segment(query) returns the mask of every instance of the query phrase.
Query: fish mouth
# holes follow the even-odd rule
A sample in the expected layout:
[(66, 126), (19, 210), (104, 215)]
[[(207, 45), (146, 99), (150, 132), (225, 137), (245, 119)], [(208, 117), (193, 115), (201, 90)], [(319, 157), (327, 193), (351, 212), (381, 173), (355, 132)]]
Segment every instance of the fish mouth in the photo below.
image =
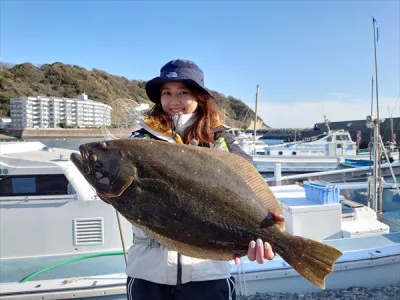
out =
[(82, 160), (82, 156), (78, 153), (73, 153), (70, 155), (70, 159), (76, 167), (80, 170), (81, 170), (83, 165)]
[(85, 172), (85, 173), (89, 173), (90, 171), (90, 165), (84, 162), (88, 160), (88, 152), (84, 149), (81, 146), (80, 148), (80, 153), (73, 153), (70, 155), (70, 159), (79, 170)]

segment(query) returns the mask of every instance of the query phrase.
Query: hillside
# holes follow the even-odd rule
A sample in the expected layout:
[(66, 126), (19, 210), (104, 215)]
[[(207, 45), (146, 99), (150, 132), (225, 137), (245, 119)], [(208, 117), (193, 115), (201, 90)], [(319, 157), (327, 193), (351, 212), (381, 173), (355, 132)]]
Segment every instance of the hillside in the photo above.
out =
[[(18, 97), (44, 95), (73, 98), (79, 94), (84, 92), (88, 95), (90, 99), (106, 103), (110, 103), (114, 100), (124, 98), (134, 100), (139, 103), (151, 103), (147, 97), (144, 89), (146, 82), (141, 80), (129, 80), (124, 77), (109, 74), (104, 71), (96, 69), (88, 70), (76, 65), (68, 65), (58, 62), (51, 64), (45, 64), (38, 67), (30, 63), (25, 63), (17, 65), (2, 64), (0, 70), (0, 117), (9, 116), (9, 99)], [(215, 91), (211, 91), (216, 97), (216, 101), (221, 113), (221, 117), (225, 113), (224, 123), (232, 127), (238, 127), (246, 129), (252, 126), (255, 114), (247, 105), (240, 100), (230, 96), (227, 97)], [(263, 122), (259, 120), (260, 126)]]

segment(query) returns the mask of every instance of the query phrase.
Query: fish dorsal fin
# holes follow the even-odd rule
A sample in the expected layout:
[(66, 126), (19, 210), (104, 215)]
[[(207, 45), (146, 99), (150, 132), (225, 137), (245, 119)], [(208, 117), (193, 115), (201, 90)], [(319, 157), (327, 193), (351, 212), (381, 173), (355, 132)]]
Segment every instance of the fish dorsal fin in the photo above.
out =
[[(261, 204), (269, 211), (278, 215), (282, 214), (280, 204), (271, 190), (267, 183), (252, 163), (247, 160), (239, 155), (232, 153), (204, 148), (199, 148), (197, 149), (201, 151), (205, 150), (210, 152), (209, 155), (211, 155), (216, 159), (220, 160), (227, 166), (236, 172), (244, 181), (257, 196)], [(282, 229), (285, 229), (285, 226), (282, 222), (280, 225)]]

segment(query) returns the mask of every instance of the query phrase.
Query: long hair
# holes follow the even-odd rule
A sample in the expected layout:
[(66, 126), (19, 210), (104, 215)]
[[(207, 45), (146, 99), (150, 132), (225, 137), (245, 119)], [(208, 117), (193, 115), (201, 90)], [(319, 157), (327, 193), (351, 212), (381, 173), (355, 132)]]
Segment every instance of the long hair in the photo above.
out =
[[(188, 127), (185, 131), (185, 134), (182, 138), (184, 143), (188, 144), (193, 138), (201, 143), (214, 143), (214, 129), (220, 125), (220, 119), (218, 109), (214, 101), (210, 96), (193, 89), (189, 85), (188, 87), (198, 103), (196, 111), (198, 117), (193, 124)], [(148, 114), (148, 117), (155, 119), (159, 123), (162, 130), (166, 131), (171, 128), (169, 115), (163, 111), (161, 103), (155, 104)]]

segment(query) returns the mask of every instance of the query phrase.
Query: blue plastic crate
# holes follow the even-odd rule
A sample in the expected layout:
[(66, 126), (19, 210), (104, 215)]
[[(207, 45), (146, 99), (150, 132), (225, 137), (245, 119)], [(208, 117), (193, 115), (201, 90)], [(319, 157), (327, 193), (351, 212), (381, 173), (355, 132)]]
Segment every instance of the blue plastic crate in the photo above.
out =
[(338, 185), (332, 184), (328, 182), (322, 181), (313, 181), (309, 182), (305, 182), (304, 184), (306, 199), (315, 202), (319, 204), (328, 204), (339, 203), (340, 193), (340, 189)]

